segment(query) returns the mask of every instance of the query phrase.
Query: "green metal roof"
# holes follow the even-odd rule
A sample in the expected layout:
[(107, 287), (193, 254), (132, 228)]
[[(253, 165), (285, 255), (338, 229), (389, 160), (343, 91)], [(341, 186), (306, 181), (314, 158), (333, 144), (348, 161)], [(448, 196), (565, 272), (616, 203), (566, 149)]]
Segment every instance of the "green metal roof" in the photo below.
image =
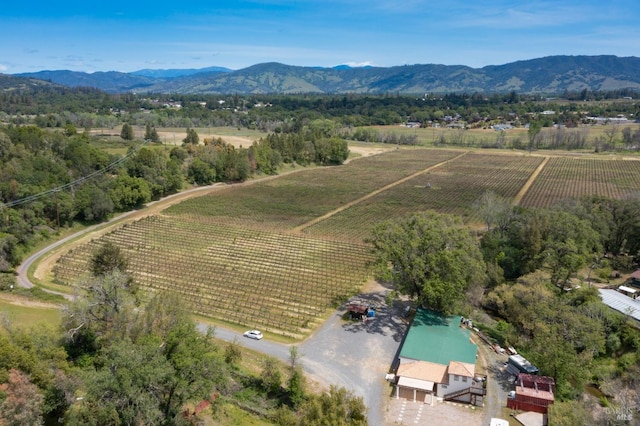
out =
[(477, 346), (470, 341), (470, 330), (464, 327), (460, 327), (461, 316), (452, 316), (446, 317), (434, 311), (418, 309), (406, 337), (399, 357), (426, 361), (446, 365), (451, 361), (457, 361), (472, 364), (476, 363)]

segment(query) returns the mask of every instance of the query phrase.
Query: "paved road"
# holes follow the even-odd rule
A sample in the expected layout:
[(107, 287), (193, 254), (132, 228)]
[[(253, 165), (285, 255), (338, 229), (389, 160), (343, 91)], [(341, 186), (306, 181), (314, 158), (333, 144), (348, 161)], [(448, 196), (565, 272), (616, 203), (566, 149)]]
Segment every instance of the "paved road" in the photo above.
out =
[[(387, 307), (384, 302), (385, 289), (379, 288), (373, 293), (362, 295), (362, 299), (378, 305), (377, 317), (366, 324), (342, 320), (344, 309), (334, 312), (326, 323), (307, 340), (298, 345), (303, 369), (311, 378), (327, 387), (333, 384), (344, 387), (363, 399), (369, 410), (368, 419), (371, 425), (384, 425), (384, 408), (390, 388), (383, 378), (394, 358), (404, 334), (406, 326), (401, 317), (404, 306)], [(35, 285), (28, 278), (28, 270), (38, 259), (54, 249), (74, 239), (90, 233), (99, 228), (106, 227), (124, 219), (131, 220), (136, 217), (151, 214), (183, 199), (211, 189), (207, 187), (183, 192), (148, 205), (144, 210), (125, 213), (114, 218), (107, 222), (96, 225), (64, 238), (28, 257), (17, 269), (17, 281), (20, 286), (30, 288)], [(243, 346), (275, 357), (285, 362), (289, 360), (290, 346), (265, 340), (257, 341), (246, 338), (241, 334), (222, 327), (216, 327), (215, 337), (229, 342), (235, 339)], [(199, 323), (199, 328), (205, 332), (207, 326)], [(74, 297), (68, 294), (62, 295), (69, 299)]]
[[(391, 390), (384, 378), (395, 356), (406, 330), (406, 323), (401, 316), (405, 306), (399, 303), (390, 308), (384, 303), (385, 289), (379, 289), (375, 292), (361, 295), (360, 299), (377, 305), (376, 318), (365, 324), (359, 321), (346, 321), (342, 319), (346, 309), (342, 308), (332, 314), (322, 327), (303, 343), (297, 344), (301, 364), (306, 374), (314, 380), (327, 388), (332, 384), (344, 387), (363, 399), (368, 409), (368, 421), (371, 426), (384, 425), (384, 408)], [(216, 326), (215, 337), (230, 342), (235, 340), (243, 346), (275, 357), (285, 362), (289, 362), (289, 351), (291, 346), (272, 342), (265, 339), (258, 341), (246, 338), (240, 333)], [(207, 325), (199, 324), (200, 330), (206, 331)]]

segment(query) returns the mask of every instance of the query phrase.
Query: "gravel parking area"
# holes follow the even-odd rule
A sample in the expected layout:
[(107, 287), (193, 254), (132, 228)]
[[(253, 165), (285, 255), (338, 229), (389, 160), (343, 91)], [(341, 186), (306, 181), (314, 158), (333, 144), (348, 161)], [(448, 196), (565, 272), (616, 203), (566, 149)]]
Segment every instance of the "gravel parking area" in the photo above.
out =
[(415, 402), (405, 399), (397, 399), (393, 398), (389, 403), (385, 414), (384, 425), (418, 425), (459, 426), (478, 426), (483, 425), (483, 409), (466, 404), (447, 403), (435, 403), (434, 406), (420, 402)]
[(402, 314), (406, 305), (401, 302), (395, 302), (391, 308), (383, 300), (387, 290), (379, 285), (370, 285), (367, 292), (358, 296), (360, 300), (376, 305), (376, 317), (367, 322), (344, 320), (345, 306), (340, 309), (310, 338), (299, 346), (301, 361), (306, 372), (315, 380), (326, 386), (333, 384), (344, 387), (362, 397), (369, 410), (369, 425), (385, 425), (385, 412), (391, 390), (384, 378), (395, 357), (406, 331), (407, 322)]

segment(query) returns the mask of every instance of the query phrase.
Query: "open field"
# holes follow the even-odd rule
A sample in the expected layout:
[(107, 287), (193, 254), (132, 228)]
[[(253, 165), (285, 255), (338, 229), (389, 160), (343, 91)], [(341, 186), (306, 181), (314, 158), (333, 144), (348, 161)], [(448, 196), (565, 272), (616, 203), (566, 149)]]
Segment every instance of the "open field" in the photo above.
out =
[[(371, 274), (367, 264), (371, 257), (368, 246), (363, 242), (376, 222), (429, 209), (462, 215), (467, 223), (480, 222), (472, 207), (485, 191), (493, 191), (513, 201), (531, 178), (536, 177), (522, 199), (523, 206), (544, 206), (572, 195), (594, 194), (621, 197), (640, 186), (640, 161), (542, 156), (499, 152), (428, 149), (414, 149), (395, 149), (382, 154), (362, 157), (344, 166), (311, 169), (246, 185), (229, 185), (205, 195), (190, 199), (116, 228), (63, 254), (53, 269), (55, 279), (62, 284), (72, 284), (88, 272), (87, 263), (92, 252), (104, 241), (115, 242), (129, 259), (130, 272), (145, 289), (175, 291), (189, 301), (195, 313), (223, 323), (259, 328), (271, 333), (298, 339), (309, 333), (324, 319), (326, 311), (357, 291)], [(540, 175), (533, 173), (540, 165)]]
[(59, 307), (53, 304), (34, 301), (21, 296), (13, 295), (9, 293), (0, 293), (0, 316), (3, 320), (7, 320), (12, 324), (21, 327), (28, 327), (45, 324), (52, 326), (56, 326), (60, 321), (60, 314)]
[[(502, 138), (507, 147), (518, 138), (525, 147), (528, 141), (528, 129), (519, 127), (500, 132), (493, 129), (486, 129), (482, 128), (462, 130), (451, 128), (410, 128), (403, 125), (387, 125), (385, 126), (373, 126), (369, 127), (383, 134), (393, 134), (409, 136), (415, 136), (419, 145), (429, 146), (443, 137), (450, 142), (454, 139), (460, 142), (458, 146), (479, 146), (483, 143), (490, 146), (500, 138)], [(562, 131), (568, 133), (580, 133), (591, 147), (596, 138), (608, 137), (606, 133), (614, 131), (619, 139), (623, 128), (629, 127), (632, 133), (640, 129), (640, 123), (630, 122), (622, 124), (591, 125), (574, 128), (563, 128)], [(540, 134), (547, 135), (551, 138), (558, 130), (554, 128), (543, 128)], [(587, 152), (593, 152), (593, 148), (588, 148)]]

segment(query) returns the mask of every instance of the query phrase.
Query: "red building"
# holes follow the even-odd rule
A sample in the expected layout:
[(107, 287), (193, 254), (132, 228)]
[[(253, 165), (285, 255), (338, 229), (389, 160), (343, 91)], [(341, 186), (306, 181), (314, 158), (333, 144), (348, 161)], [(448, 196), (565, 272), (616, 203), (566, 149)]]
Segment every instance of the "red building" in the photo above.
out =
[(512, 409), (524, 411), (531, 411), (544, 414), (547, 414), (548, 406), (554, 403), (555, 382), (553, 378), (544, 376), (531, 375), (522, 373), (517, 377), (515, 391), (511, 394), (512, 398), (507, 399), (507, 407)]

